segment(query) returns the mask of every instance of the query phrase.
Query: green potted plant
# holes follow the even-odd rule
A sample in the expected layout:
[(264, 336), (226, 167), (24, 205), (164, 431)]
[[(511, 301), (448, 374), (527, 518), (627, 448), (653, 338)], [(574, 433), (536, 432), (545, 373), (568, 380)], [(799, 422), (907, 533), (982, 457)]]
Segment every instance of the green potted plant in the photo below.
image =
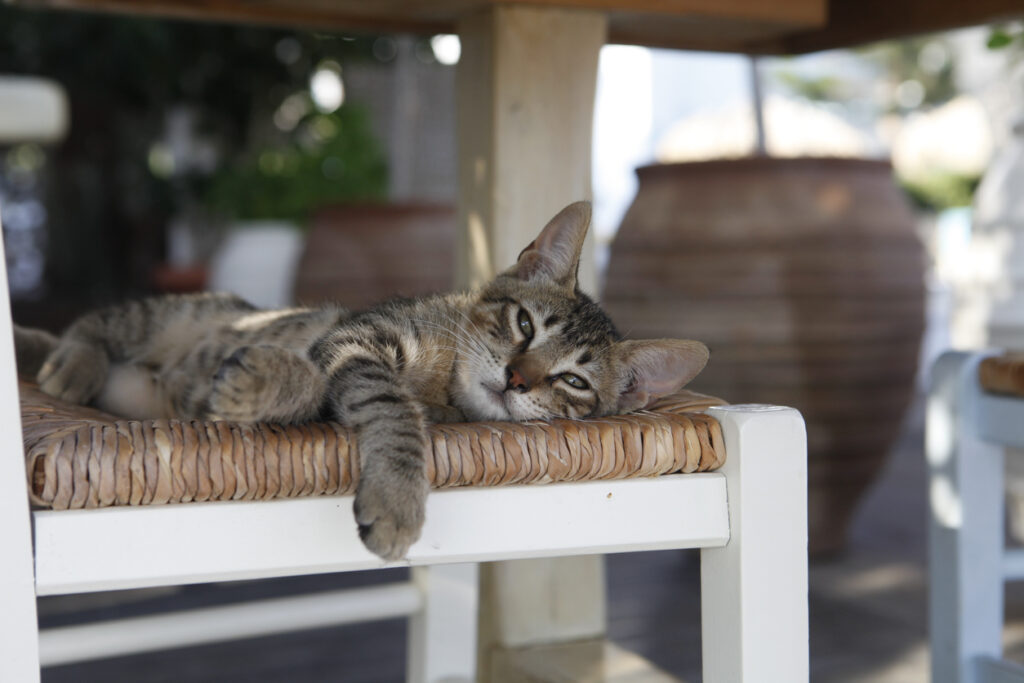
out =
[(324, 205), (353, 202), (380, 201), (386, 198), (387, 170), (383, 153), (372, 133), (367, 114), (355, 105), (345, 105), (330, 113), (313, 112), (301, 117), (284, 138), (244, 153), (218, 171), (211, 179), (205, 194), (208, 209), (228, 222), (229, 229), (211, 264), (209, 288), (233, 290), (261, 306), (279, 306), (291, 303), (295, 269), (303, 247), (303, 229), (311, 212)]
[(285, 221), (302, 225), (312, 209), (331, 203), (385, 199), (387, 187), (387, 170), (383, 153), (370, 128), (369, 118), (363, 109), (350, 103), (330, 113), (313, 112), (303, 117), (284, 139), (246, 152), (215, 174), (206, 193), (207, 204), (214, 212), (241, 221)]

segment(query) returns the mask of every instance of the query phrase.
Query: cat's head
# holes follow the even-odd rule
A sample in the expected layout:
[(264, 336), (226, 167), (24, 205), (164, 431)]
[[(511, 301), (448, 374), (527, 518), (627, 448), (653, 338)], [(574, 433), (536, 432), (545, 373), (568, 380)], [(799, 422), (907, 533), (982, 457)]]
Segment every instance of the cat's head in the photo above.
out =
[(469, 313), (469, 334), (461, 335), (453, 385), (453, 401), (469, 419), (522, 420), (562, 417), (579, 418), (621, 413), (646, 407), (660, 397), (675, 392), (700, 372), (709, 357), (704, 344), (689, 340), (623, 340), (606, 313), (577, 287), (578, 264), (591, 213), (589, 202), (579, 202), (562, 209), (520, 255), (515, 265), (478, 290)]

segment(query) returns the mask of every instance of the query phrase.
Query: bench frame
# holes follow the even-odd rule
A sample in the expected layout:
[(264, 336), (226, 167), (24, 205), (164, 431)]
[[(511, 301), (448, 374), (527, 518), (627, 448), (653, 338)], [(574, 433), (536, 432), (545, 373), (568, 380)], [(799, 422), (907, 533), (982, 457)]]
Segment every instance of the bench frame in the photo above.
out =
[[(347, 591), (42, 631), (37, 630), (36, 596), (385, 567), (359, 543), (349, 495), (262, 502), (226, 502), (66, 511), (29, 511), (8, 297), (0, 297), (0, 452), (0, 650), (0, 681), (39, 682), (40, 666), (371, 619), (408, 615), (410, 619), (409, 681), (474, 680), (477, 654), (478, 562), (673, 548), (701, 548), (703, 668), (708, 683), (801, 682), (808, 678), (806, 471), (806, 437), (802, 417), (794, 409), (768, 406), (726, 406), (708, 411), (721, 422), (728, 458), (719, 472), (642, 479), (436, 491), (429, 496), (425, 533), (407, 557), (415, 568), (412, 582), (359, 592)], [(517, 628), (527, 634), (538, 610), (520, 610)], [(499, 633), (498, 645), (521, 645), (523, 634)], [(0, 283), (7, 281), (0, 247)]]
[(987, 393), (979, 385), (980, 362), (997, 352), (949, 352), (940, 357), (933, 366), (927, 409), (926, 456), (929, 469), (929, 596), (932, 681), (936, 683), (1024, 682), (1024, 667), (1001, 659), (1005, 579), (1024, 579), (1024, 551), (1005, 549), (1004, 448), (1024, 448), (1024, 399)]

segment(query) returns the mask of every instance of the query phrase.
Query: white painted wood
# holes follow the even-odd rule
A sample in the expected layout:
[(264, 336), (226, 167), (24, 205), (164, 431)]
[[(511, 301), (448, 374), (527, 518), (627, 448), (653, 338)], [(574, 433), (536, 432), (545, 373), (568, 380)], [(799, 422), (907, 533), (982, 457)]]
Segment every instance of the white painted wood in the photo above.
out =
[(976, 430), (980, 438), (991, 442), (1018, 449), (1024, 448), (1024, 419), (1021, 419), (1021, 398), (991, 394), (982, 392), (977, 397), (978, 404), (975, 414), (977, 422)]
[(805, 683), (809, 676), (806, 493), (806, 435), (803, 419), (795, 409), (765, 406), (725, 406), (707, 411), (721, 421), (728, 457), (721, 471), (727, 479), (731, 539), (725, 547), (701, 550), (703, 680), (712, 683)]
[(474, 563), (431, 566), (413, 568), (413, 580), (425, 597), (425, 607), (411, 618), (409, 631), (407, 680), (411, 683), (468, 683), (476, 680), (476, 647), (478, 603), (478, 565)]
[[(226, 502), (35, 513), (37, 591), (40, 595), (376, 568), (386, 565), (361, 545), (351, 510), (351, 496), (259, 502)], [(412, 565), (584, 554), (648, 549), (721, 545), (728, 539), (724, 476), (712, 473), (629, 480), (436, 491), (428, 497), (427, 519), (421, 539), (411, 548), (408, 559)]]
[(0, 241), (0, 681), (14, 681), (28, 683), (39, 680), (37, 625), (32, 558), (31, 532), (25, 468), (24, 463), (11, 316), (7, 291), (6, 261), (2, 241)]
[[(1003, 500), (1003, 449), (980, 438), (977, 429), (979, 414), (978, 366), (983, 356), (956, 352), (944, 354), (934, 365), (927, 407), (926, 454), (929, 470), (930, 523), (929, 528), (929, 588), (932, 679), (936, 683), (975, 683), (979, 680), (973, 659), (980, 656), (999, 658), (1002, 652), (1003, 594), (1002, 566), (1004, 537)], [(1016, 420), (1024, 418), (1023, 401)]]
[(1007, 660), (996, 659), (989, 657), (980, 657), (973, 663), (977, 672), (978, 680), (984, 683), (1024, 683), (1024, 666)]
[(410, 616), (422, 610), (423, 600), (419, 588), (409, 582), (397, 582), (387, 585), (319, 593), (294, 597), (258, 601), (44, 630), (40, 634), (40, 651), (43, 667), (165, 649), (271, 635), (359, 622)]
[(1024, 549), (1017, 548), (1009, 549), (1011, 548), (1004, 549), (1002, 568), (1002, 572), (1003, 576), (1006, 581), (1017, 580), (1024, 580)]

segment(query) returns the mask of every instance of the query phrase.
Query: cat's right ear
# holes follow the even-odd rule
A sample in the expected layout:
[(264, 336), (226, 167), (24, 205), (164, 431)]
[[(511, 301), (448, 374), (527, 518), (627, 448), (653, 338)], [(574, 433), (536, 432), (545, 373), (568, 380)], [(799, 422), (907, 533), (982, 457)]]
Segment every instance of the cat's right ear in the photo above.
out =
[(660, 339), (656, 340), (630, 340), (618, 342), (617, 349), (621, 378), (618, 412), (623, 413), (648, 407), (662, 397), (677, 392), (704, 368), (709, 358), (708, 349), (703, 343), (691, 340)]
[(516, 264), (506, 274), (528, 281), (541, 278), (550, 280), (569, 289), (575, 289), (580, 256), (591, 217), (591, 203), (584, 201), (571, 204), (562, 210), (546, 225), (537, 238), (520, 253)]

